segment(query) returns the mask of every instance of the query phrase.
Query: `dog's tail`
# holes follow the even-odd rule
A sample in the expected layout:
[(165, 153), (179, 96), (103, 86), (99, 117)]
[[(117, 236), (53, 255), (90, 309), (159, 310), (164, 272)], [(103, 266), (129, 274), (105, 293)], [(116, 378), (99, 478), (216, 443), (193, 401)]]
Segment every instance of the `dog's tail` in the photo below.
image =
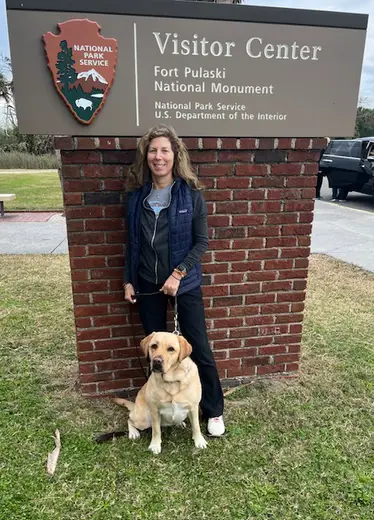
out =
[[(96, 442), (100, 443), (115, 439), (122, 436), (127, 435), (128, 432), (124, 431), (113, 431), (115, 432), (111, 432), (103, 434), (98, 435), (95, 439)], [(121, 406), (125, 407), (130, 411), (134, 408), (135, 404), (135, 403), (125, 399), (117, 397), (113, 397), (115, 398), (111, 398), (111, 401)]]
[(101, 443), (109, 441), (129, 434), (128, 433), (127, 431), (114, 431), (107, 433), (101, 434), (95, 437), (95, 441), (98, 443)]
[(115, 397), (111, 400), (115, 403), (121, 406), (125, 407), (130, 411), (134, 409), (135, 405), (135, 403), (126, 399), (121, 398), (117, 397)]

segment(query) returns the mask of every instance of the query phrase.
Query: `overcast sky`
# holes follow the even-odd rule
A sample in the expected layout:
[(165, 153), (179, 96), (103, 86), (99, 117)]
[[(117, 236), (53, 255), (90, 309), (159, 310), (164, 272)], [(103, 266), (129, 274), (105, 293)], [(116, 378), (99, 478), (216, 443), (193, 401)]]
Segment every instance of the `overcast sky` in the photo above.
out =
[[(372, 85), (374, 84), (374, 21), (370, 19), (374, 16), (374, 0), (315, 0), (312, 2), (305, 0), (243, 0), (246, 4), (254, 5), (280, 7), (286, 7), (304, 9), (309, 9), (312, 3), (314, 9), (321, 10), (364, 13), (369, 15), (369, 23), (361, 84), (361, 90), (360, 97), (364, 100), (366, 105), (374, 107), (374, 89)], [(0, 0), (0, 55), (10, 56), (9, 48), (5, 8), (5, 0)]]
[(310, 9), (312, 4), (314, 10), (323, 10), (341, 12), (363, 13), (369, 15), (369, 21), (361, 82), (360, 96), (367, 106), (374, 107), (374, 0), (313, 0), (313, 2), (305, 0), (268, 0), (264, 1), (260, 0), (244, 0), (245, 4), (252, 5), (279, 7), (285, 7), (301, 9)]

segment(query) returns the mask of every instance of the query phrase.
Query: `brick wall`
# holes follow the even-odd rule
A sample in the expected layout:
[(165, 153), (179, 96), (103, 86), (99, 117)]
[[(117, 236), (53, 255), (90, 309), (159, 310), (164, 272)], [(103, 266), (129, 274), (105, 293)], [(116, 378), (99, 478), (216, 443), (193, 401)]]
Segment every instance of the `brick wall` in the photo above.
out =
[[(305, 294), (317, 168), (320, 149), (326, 146), (325, 139), (185, 138), (192, 161), (207, 189), (205, 196), (208, 204), (210, 243), (209, 250), (204, 258), (204, 292), (208, 331), (223, 384), (233, 384), (256, 376), (279, 375), (293, 375), (298, 371)], [(130, 394), (145, 382), (136, 351), (132, 346), (129, 309), (123, 298), (122, 283), (126, 229), (123, 204), (126, 173), (135, 156), (136, 138), (85, 138), (57, 137), (55, 144), (61, 151), (63, 186), (71, 268), (80, 380), (83, 395), (94, 396), (124, 389)], [(140, 341), (142, 331), (136, 314), (135, 332)]]

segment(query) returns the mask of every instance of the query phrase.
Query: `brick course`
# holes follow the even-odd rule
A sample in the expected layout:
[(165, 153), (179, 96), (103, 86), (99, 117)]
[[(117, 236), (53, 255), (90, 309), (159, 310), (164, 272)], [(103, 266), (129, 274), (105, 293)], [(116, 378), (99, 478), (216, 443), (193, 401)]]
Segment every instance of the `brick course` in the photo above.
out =
[[(324, 139), (185, 138), (185, 144), (189, 148), (193, 165), (207, 188), (206, 195), (209, 213), (210, 245), (203, 264), (204, 278), (203, 290), (209, 336), (223, 383), (229, 385), (258, 376), (293, 376), (298, 370), (311, 228), (315, 179), (320, 149), (327, 145)], [(61, 151), (65, 211), (67, 223), (80, 380), (83, 396), (98, 396), (124, 390), (130, 395), (144, 383), (144, 377), (131, 339), (132, 335), (128, 306), (123, 299), (122, 283), (126, 229), (124, 214), (124, 184), (128, 166), (134, 160), (137, 138), (56, 137), (54, 146)], [(135, 311), (135, 333), (139, 342), (143, 332)]]

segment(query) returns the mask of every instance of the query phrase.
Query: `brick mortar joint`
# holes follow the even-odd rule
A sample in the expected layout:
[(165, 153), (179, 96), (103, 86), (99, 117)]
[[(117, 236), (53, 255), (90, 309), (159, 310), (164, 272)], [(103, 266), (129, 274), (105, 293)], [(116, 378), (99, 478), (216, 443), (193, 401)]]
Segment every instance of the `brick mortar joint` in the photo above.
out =
[[(182, 139), (192, 139), (196, 141), (196, 145), (189, 145), (189, 151), (197, 151), (201, 152), (212, 151), (235, 151), (280, 150), (278, 151), (293, 150), (318, 151), (327, 146), (325, 137), (317, 137), (313, 138), (309, 137), (302, 138), (294, 137), (287, 138), (273, 137), (264, 138), (258, 137), (215, 137), (211, 138), (201, 137), (182, 137)], [(131, 136), (108, 136), (54, 136), (55, 149), (63, 151), (90, 151), (95, 150), (104, 151), (128, 151), (136, 149), (136, 145), (139, 141), (139, 137)], [(123, 147), (119, 144), (121, 139), (128, 140), (128, 142), (134, 141), (134, 146), (127, 147)], [(109, 141), (113, 141), (113, 147), (107, 148), (99, 145), (105, 140)], [(283, 148), (279, 148), (279, 143), (282, 139), (290, 142), (289, 146)], [(309, 142), (305, 145), (297, 146), (297, 142), (301, 140)], [(253, 145), (248, 147), (244, 144), (248, 140), (253, 140)], [(262, 141), (267, 141), (269, 146), (260, 147)], [(205, 146), (204, 140), (209, 139), (209, 146)], [(212, 146), (211, 140), (216, 140), (215, 146)], [(86, 145), (80, 143), (83, 139)], [(315, 141), (320, 141), (316, 147)], [(225, 143), (230, 139), (230, 144)], [(243, 141), (244, 147), (242, 146)]]

